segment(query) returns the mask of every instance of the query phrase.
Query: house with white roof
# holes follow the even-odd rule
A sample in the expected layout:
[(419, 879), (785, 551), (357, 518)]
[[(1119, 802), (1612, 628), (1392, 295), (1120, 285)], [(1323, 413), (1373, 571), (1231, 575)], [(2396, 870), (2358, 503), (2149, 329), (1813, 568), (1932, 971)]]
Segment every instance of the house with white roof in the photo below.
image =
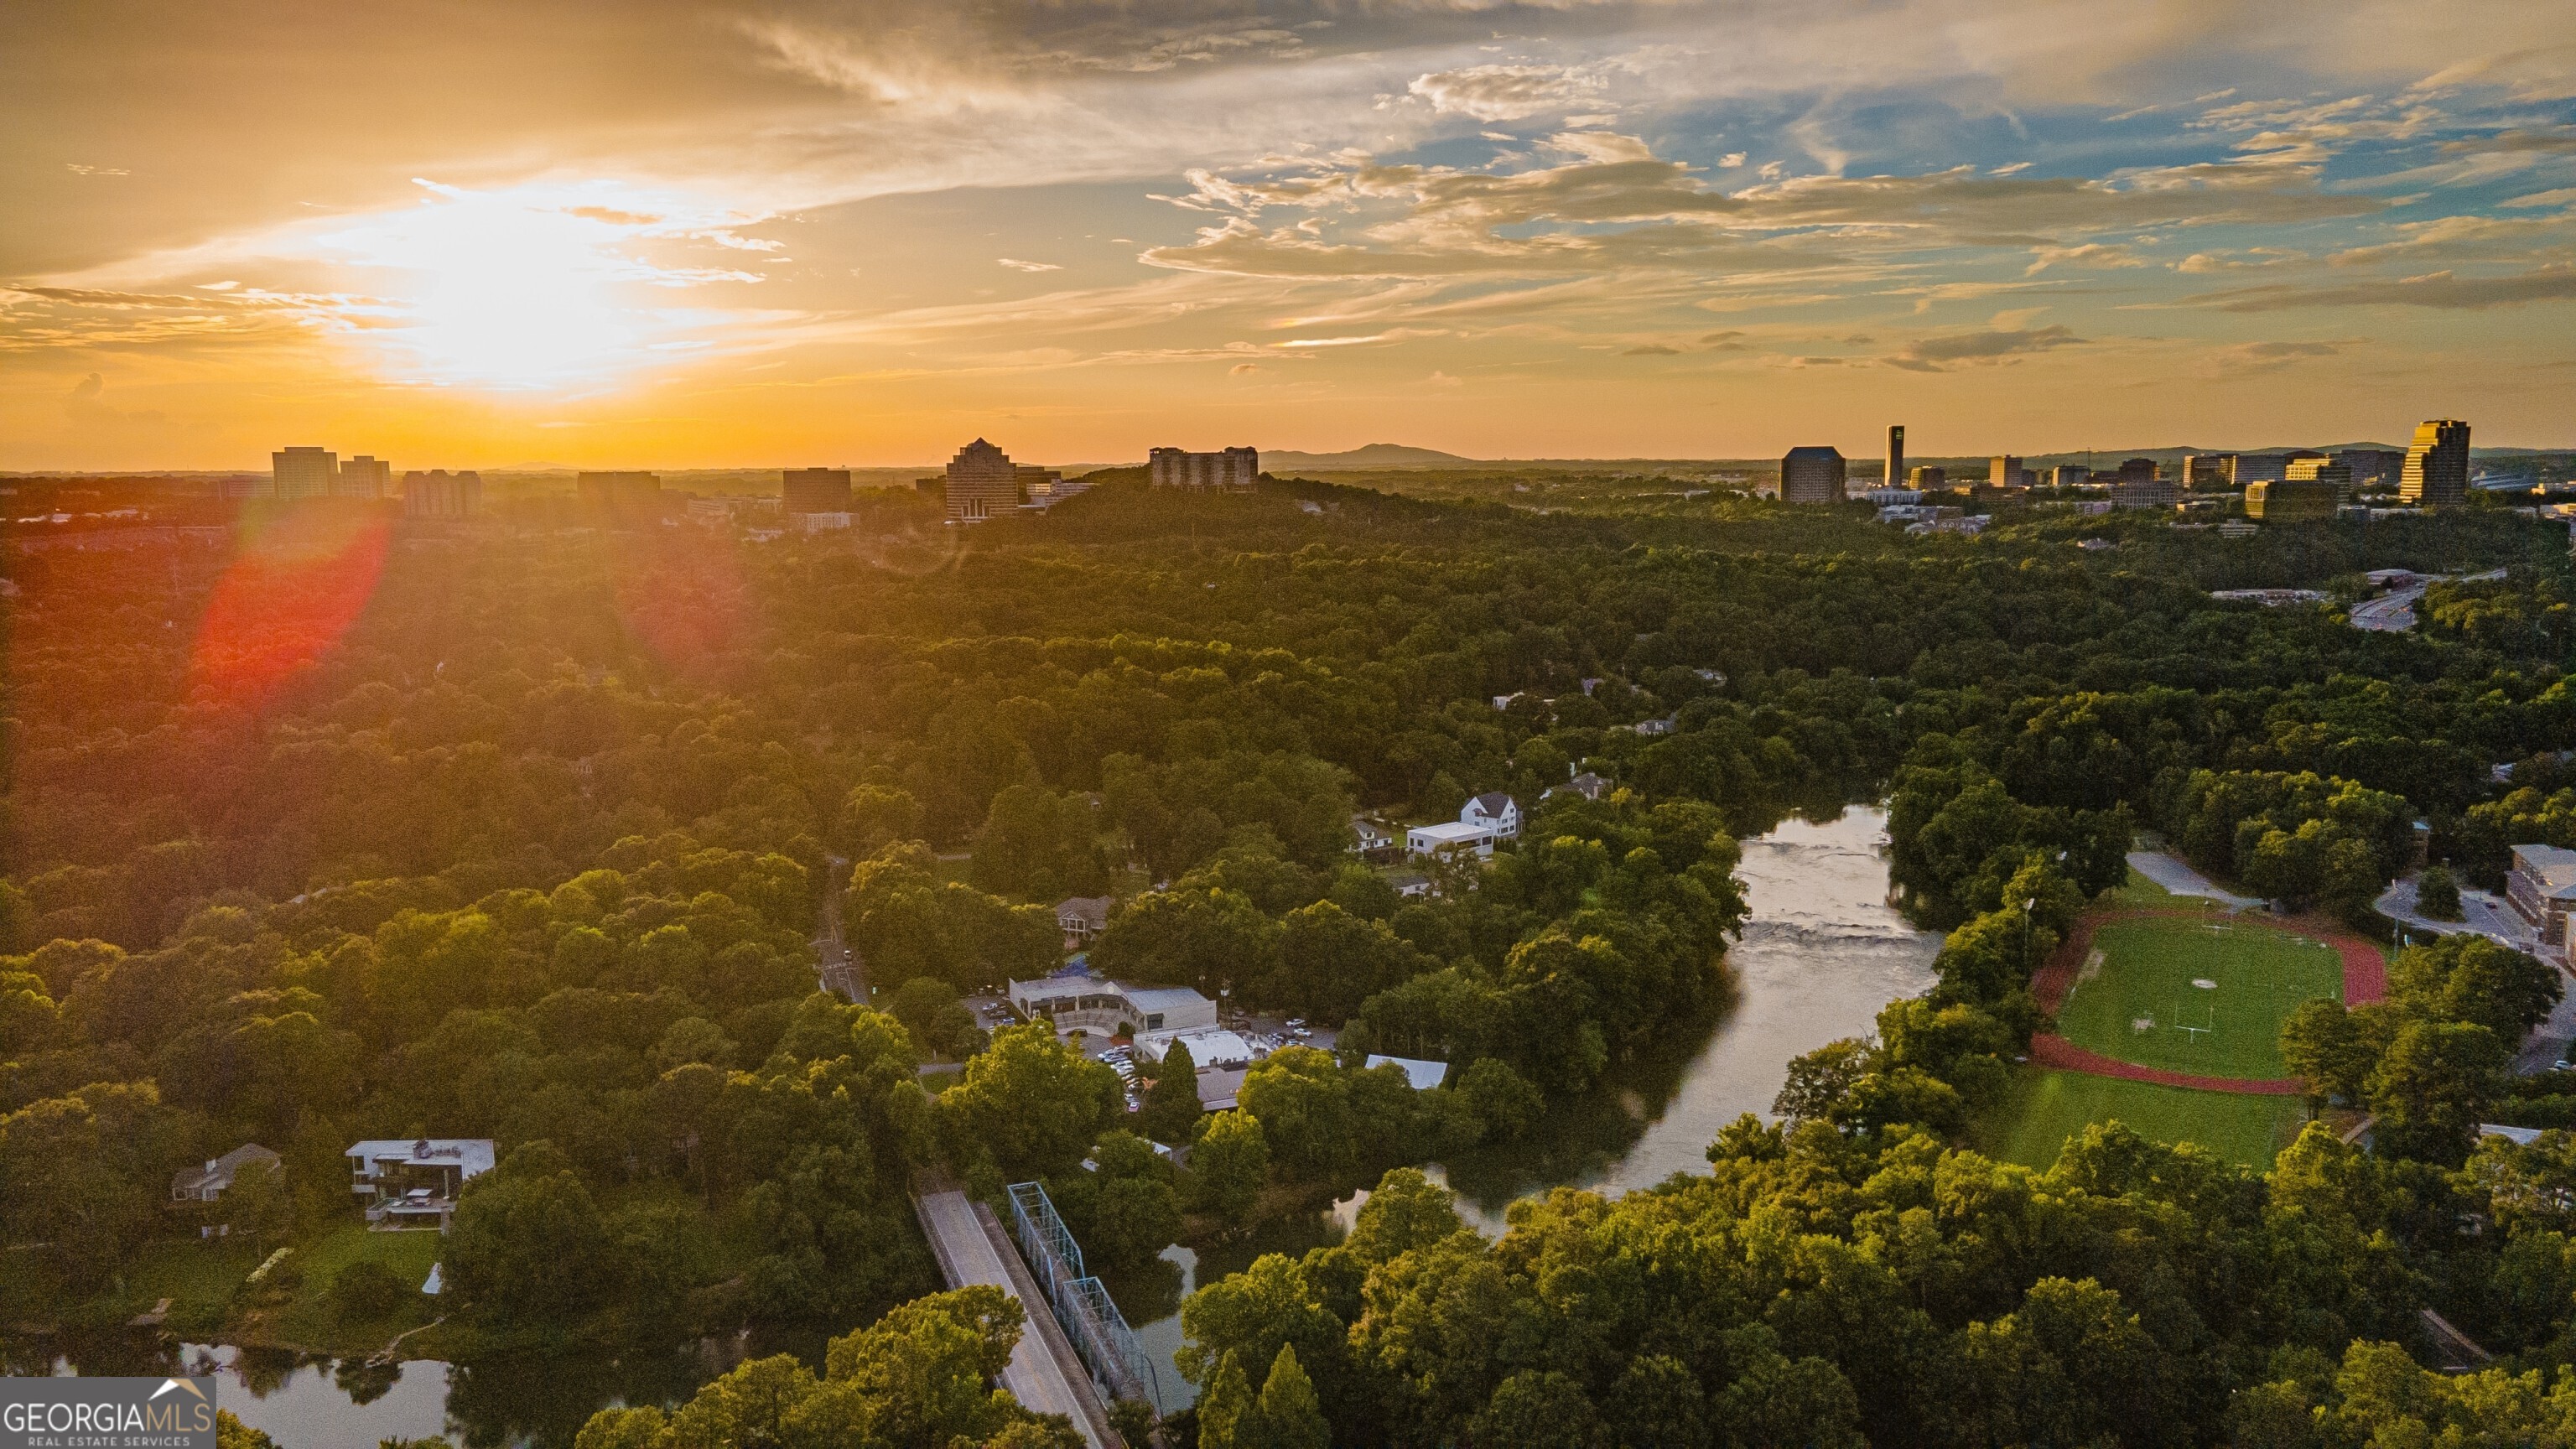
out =
[(1451, 855), (1470, 852), (1480, 857), (1490, 857), (1497, 837), (1491, 827), (1458, 821), (1408, 827), (1406, 848), (1409, 854), (1423, 856)]
[(352, 1162), (352, 1191), (362, 1198), (368, 1224), (377, 1230), (448, 1228), (464, 1183), (491, 1170), (496, 1162), (495, 1143), (489, 1139), (418, 1139), (363, 1140), (343, 1152)]

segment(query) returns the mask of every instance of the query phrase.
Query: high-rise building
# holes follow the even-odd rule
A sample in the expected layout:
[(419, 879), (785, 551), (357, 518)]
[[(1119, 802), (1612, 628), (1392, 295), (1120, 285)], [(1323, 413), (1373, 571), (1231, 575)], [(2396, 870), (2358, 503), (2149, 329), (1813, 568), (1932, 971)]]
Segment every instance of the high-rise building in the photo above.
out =
[(1149, 450), (1149, 477), (1153, 486), (1208, 488), (1247, 491), (1254, 487), (1259, 471), (1257, 449), (1250, 447), (1233, 447), (1214, 452), (1191, 452), (1177, 448), (1159, 447)]
[(2406, 454), (2400, 451), (2380, 449), (2345, 449), (2334, 454), (2334, 461), (2344, 465), (2349, 472), (2351, 484), (2356, 490), (2393, 487), (2400, 483)]
[(473, 516), (479, 512), (481, 481), (479, 472), (467, 471), (452, 473), (442, 470), (411, 471), (402, 476), (401, 489), (405, 517), (420, 519), (459, 519)]
[(2125, 465), (2112, 479), (2110, 486), (2110, 501), (2115, 509), (2172, 509), (2180, 503), (2181, 488), (2178, 480), (2160, 478), (2151, 461), (2142, 471)]
[(968, 523), (1012, 515), (1023, 500), (1017, 469), (1007, 454), (980, 437), (959, 450), (947, 467), (944, 492), (947, 519), (952, 522)]
[(1908, 486), (1923, 493), (1947, 490), (1948, 485), (1945, 467), (1937, 465), (1917, 465), (1909, 469), (1906, 475)]
[(2281, 454), (2240, 454), (2233, 458), (2229, 478), (2232, 485), (2241, 488), (2257, 482), (2281, 482), (2286, 475), (2288, 456)]
[(627, 470), (623, 471), (584, 471), (577, 474), (576, 484), (577, 498), (587, 507), (614, 512), (658, 515), (663, 507), (662, 486), (658, 475), (648, 471)]
[(785, 471), (783, 475), (783, 512), (790, 514), (847, 512), (851, 506), (852, 494), (851, 474), (848, 469), (806, 468)]
[(389, 495), (392, 489), (392, 473), (389, 462), (377, 459), (370, 455), (357, 455), (339, 463), (332, 490), (333, 496), (368, 499), (380, 499)]
[(1886, 484), (1893, 487), (1906, 478), (1905, 447), (1905, 429), (1903, 425), (1891, 425), (1888, 429), (1887, 460), (1883, 476)]
[(2011, 455), (1996, 455), (1991, 458), (1988, 486), (1999, 489), (2025, 488), (2031, 486), (2031, 471), (2023, 467), (2021, 458)]
[(2420, 423), (2402, 465), (2399, 490), (2402, 501), (2436, 507), (2456, 505), (2465, 501), (2469, 475), (2470, 426), (2465, 420), (2439, 419)]
[(293, 446), (272, 453), (272, 472), (275, 495), (280, 501), (331, 496), (338, 471), (336, 455), (328, 449), (316, 446)]
[(1792, 504), (1824, 504), (1844, 501), (1846, 491), (1847, 462), (1837, 449), (1827, 446), (1804, 446), (1791, 449), (1783, 458), (1781, 465), (1781, 502)]
[(2245, 508), (2249, 517), (2267, 522), (2282, 522), (2332, 518), (2342, 503), (2345, 489), (2341, 482), (2328, 478), (2260, 481), (2247, 484), (2245, 491)]
[(2348, 465), (2323, 455), (2308, 455), (2291, 459), (2285, 471), (2285, 482), (2329, 482), (2348, 488), (2352, 480)]
[(2183, 462), (2183, 484), (2188, 489), (2214, 489), (2228, 486), (2232, 479), (2235, 462), (2235, 454), (2196, 454), (2186, 456)]
[(2050, 482), (2053, 487), (2060, 489), (2088, 485), (2092, 480), (2092, 471), (2082, 464), (2059, 464), (2050, 469)]

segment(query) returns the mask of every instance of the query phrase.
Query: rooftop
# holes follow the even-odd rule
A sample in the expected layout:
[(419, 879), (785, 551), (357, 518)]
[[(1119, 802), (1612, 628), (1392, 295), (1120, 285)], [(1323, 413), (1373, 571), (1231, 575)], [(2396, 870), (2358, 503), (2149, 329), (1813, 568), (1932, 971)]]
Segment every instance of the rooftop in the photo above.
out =
[(1448, 1064), (1444, 1062), (1371, 1054), (1365, 1059), (1365, 1067), (1370, 1069), (1391, 1065), (1404, 1071), (1416, 1091), (1428, 1090), (1442, 1085), (1448, 1070)]
[(497, 1160), (492, 1139), (370, 1139), (353, 1144), (343, 1154), (367, 1164), (458, 1168), (465, 1178), (491, 1170)]
[(2539, 844), (2521, 844), (2513, 847), (2516, 869), (2529, 871), (2553, 889), (2576, 888), (2576, 851)]
[(1489, 827), (1461, 822), (1441, 822), (1433, 824), (1409, 827), (1408, 834), (1442, 842), (1457, 842), (1487, 839), (1492, 833)]

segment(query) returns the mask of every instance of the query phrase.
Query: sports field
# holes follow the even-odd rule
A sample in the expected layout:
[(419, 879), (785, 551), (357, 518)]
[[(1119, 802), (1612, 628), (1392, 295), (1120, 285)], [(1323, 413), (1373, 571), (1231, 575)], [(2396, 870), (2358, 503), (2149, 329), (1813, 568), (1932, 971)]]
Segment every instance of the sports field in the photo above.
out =
[(2213, 1077), (2276, 1079), (2288, 1076), (2277, 1047), (2280, 1022), (2300, 1003), (2319, 996), (2341, 999), (2343, 976), (2341, 959), (2332, 947), (2270, 926), (2218, 918), (2171, 917), (2108, 922), (2099, 929), (2071, 991), (2058, 1010), (2058, 1033), (2076, 1045), (2119, 1061)]
[(2226, 1159), (2268, 1172), (2277, 1154), (2294, 1141), (2305, 1119), (2300, 1098), (2219, 1093), (2127, 1081), (2074, 1072), (2029, 1070), (2014, 1085), (2013, 1096), (1995, 1115), (1991, 1150), (2001, 1158), (2044, 1170), (2055, 1163), (2066, 1141), (2092, 1123), (2119, 1120), (2144, 1137), (2166, 1142), (2191, 1141)]

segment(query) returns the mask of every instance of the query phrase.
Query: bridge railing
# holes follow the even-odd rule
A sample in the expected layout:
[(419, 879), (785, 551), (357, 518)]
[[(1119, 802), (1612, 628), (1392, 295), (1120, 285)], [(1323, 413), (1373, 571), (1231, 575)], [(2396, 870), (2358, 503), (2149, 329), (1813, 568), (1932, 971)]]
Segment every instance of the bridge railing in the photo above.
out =
[(1161, 1411), (1166, 1408), (1157, 1370), (1100, 1280), (1084, 1272), (1080, 1247), (1062, 1221), (1040, 1183), (1028, 1182), (1009, 1186), (1013, 1236), (1073, 1347), (1094, 1379), (1112, 1398), (1143, 1398)]

